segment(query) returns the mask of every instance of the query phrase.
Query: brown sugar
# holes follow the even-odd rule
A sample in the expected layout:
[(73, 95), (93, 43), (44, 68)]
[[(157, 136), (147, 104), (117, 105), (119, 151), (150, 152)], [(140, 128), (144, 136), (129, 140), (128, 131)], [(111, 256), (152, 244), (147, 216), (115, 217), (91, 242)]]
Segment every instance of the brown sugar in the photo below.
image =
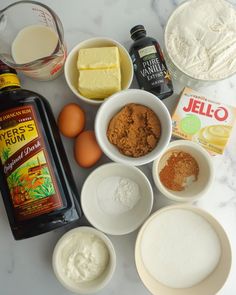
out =
[(110, 142), (116, 146), (122, 154), (132, 157), (140, 157), (145, 155), (153, 150), (156, 146), (160, 138), (161, 134), (161, 127), (160, 120), (152, 110), (147, 107), (143, 105), (131, 103), (123, 107), (111, 120), (108, 127), (107, 132), (107, 136)]
[(188, 180), (195, 181), (197, 180), (199, 172), (199, 167), (197, 161), (188, 153), (181, 151), (173, 151), (167, 161), (167, 163), (164, 167), (159, 174), (160, 179), (163, 185), (168, 189), (175, 191), (183, 191), (188, 183)]

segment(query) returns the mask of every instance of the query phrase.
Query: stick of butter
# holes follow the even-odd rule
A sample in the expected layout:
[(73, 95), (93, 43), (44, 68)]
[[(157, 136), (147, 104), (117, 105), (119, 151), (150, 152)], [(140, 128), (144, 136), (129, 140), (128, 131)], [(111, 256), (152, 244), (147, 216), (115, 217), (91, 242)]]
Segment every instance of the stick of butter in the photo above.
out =
[(113, 46), (113, 47), (87, 48), (79, 50), (77, 65), (79, 72), (78, 89), (81, 94), (87, 98), (96, 99), (103, 99), (121, 90), (121, 76), (120, 65), (119, 52), (118, 48)]
[(104, 69), (111, 68), (120, 67), (119, 54), (118, 48), (113, 46), (114, 47), (109, 47), (89, 48), (81, 49), (80, 48), (78, 57), (77, 66), (79, 70), (96, 69)]
[(172, 116), (172, 134), (177, 137), (193, 141), (198, 143), (213, 154), (223, 154), (225, 148), (229, 139), (236, 117), (236, 108), (214, 101), (191, 89), (186, 87), (181, 94), (178, 104)]
[(92, 70), (84, 70), (80, 71), (79, 78), (79, 90), (82, 95), (88, 98), (95, 99), (100, 99), (105, 98), (116, 92), (120, 91), (121, 89), (121, 81), (120, 68), (110, 68), (112, 69)]

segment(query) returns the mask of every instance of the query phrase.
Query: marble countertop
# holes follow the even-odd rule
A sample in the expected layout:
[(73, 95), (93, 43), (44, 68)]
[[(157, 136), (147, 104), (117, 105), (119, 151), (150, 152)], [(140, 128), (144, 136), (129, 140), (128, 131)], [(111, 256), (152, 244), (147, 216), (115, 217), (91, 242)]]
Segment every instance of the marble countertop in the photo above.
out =
[[(145, 26), (149, 35), (157, 39), (163, 47), (163, 30), (168, 17), (173, 10), (182, 1), (176, 0), (133, 0), (129, 1), (123, 0), (40, 0), (51, 7), (58, 15), (63, 23), (66, 43), (69, 52), (78, 42), (91, 37), (104, 36), (115, 39), (123, 44), (128, 49), (132, 42), (129, 35), (129, 31), (132, 26), (140, 23)], [(30, 239), (19, 241), (13, 240), (2, 200), (0, 197), (0, 295), (40, 295), (44, 294), (57, 295), (71, 294), (59, 284), (53, 273), (51, 264), (52, 252), (56, 242), (70, 227), (60, 229)], [(227, 233), (231, 243), (233, 252), (233, 260), (231, 272), (226, 283), (218, 294), (223, 295), (236, 295), (236, 262), (234, 252), (236, 248), (236, 132), (235, 129), (224, 155), (213, 158), (215, 169), (215, 179), (210, 191), (195, 204), (211, 213), (222, 225)], [(107, 295), (133, 294), (140, 295), (150, 294), (140, 280), (136, 271), (134, 260), (134, 248), (137, 231), (128, 235), (122, 236), (111, 236), (117, 255), (117, 266), (113, 280), (98, 294)], [(48, 82), (36, 82), (20, 74), (22, 87), (38, 92), (47, 98), (52, 106), (56, 118), (62, 106), (70, 102), (78, 102), (87, 112), (86, 128), (93, 128), (94, 118), (97, 108), (78, 101), (66, 84), (63, 74), (55, 80)], [(200, 91), (224, 102), (236, 106), (236, 76), (208, 87), (202, 87)], [(79, 191), (88, 174), (96, 167), (89, 169), (80, 169), (73, 158), (73, 140), (62, 138)], [(140, 168), (146, 173), (153, 185), (155, 197), (154, 211), (171, 203), (155, 189), (151, 176), (151, 165), (147, 165)], [(164, 101), (170, 111), (175, 107), (177, 95), (185, 85), (175, 82), (175, 94)], [(15, 1), (9, 0), (0, 0), (0, 9)], [(109, 161), (104, 155), (98, 165)], [(131, 87), (137, 88), (135, 81)], [(236, 4), (236, 0), (230, 2)]]

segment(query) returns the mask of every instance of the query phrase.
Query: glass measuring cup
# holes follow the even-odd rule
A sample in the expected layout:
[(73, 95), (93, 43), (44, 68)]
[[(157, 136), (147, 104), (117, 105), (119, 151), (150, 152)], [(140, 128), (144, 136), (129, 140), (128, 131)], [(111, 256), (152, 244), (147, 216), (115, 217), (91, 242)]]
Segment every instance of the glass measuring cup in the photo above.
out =
[[(51, 80), (57, 77), (62, 71), (66, 56), (66, 47), (64, 41), (64, 34), (62, 24), (57, 15), (47, 6), (38, 2), (32, 1), (18, 1), (0, 10), (0, 59), (10, 66), (32, 78), (40, 80)], [(18, 33), (23, 29), (31, 26), (43, 26), (48, 28), (54, 32), (58, 39), (55, 50), (50, 54), (32, 61), (24, 63), (16, 63), (12, 54), (12, 45)], [(45, 42), (43, 38), (40, 38), (41, 42)]]

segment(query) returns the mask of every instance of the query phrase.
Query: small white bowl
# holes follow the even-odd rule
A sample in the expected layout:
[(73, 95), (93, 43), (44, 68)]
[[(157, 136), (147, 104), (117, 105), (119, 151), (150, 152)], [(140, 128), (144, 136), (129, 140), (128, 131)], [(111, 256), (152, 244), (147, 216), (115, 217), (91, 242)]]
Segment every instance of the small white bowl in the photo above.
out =
[(77, 45), (72, 49), (68, 55), (65, 63), (64, 72), (67, 84), (73, 93), (80, 99), (90, 104), (98, 105), (103, 103), (104, 99), (91, 99), (84, 96), (79, 93), (78, 88), (78, 79), (79, 73), (77, 67), (77, 62), (79, 49), (84, 48), (90, 48), (116, 46), (118, 47), (120, 56), (121, 78), (121, 89), (123, 90), (129, 88), (132, 82), (133, 78), (133, 66), (132, 61), (128, 52), (120, 43), (112, 39), (101, 37), (96, 37), (83, 41)]
[[(127, 234), (137, 229), (145, 220), (149, 215), (151, 211), (153, 203), (153, 194), (151, 184), (145, 175), (138, 168), (117, 163), (108, 163), (99, 167), (90, 174), (84, 183), (81, 193), (81, 203), (85, 216), (92, 225), (98, 229), (108, 234), (115, 235), (122, 235)], [(136, 201), (130, 206), (122, 204), (119, 200), (115, 199), (118, 191), (121, 195), (123, 191), (119, 191), (119, 185), (118, 180), (127, 178), (132, 182), (136, 183), (135, 187), (132, 188), (133, 192), (137, 192), (137, 187), (140, 198), (132, 199)], [(128, 197), (131, 198), (132, 191), (125, 192), (124, 198)]]
[[(54, 249), (52, 260), (52, 264), (55, 275), (58, 280), (64, 287), (72, 292), (79, 294), (88, 294), (97, 292), (106, 286), (111, 279), (114, 273), (116, 265), (116, 256), (114, 248), (112, 243), (106, 235), (91, 227), (84, 226), (73, 229), (69, 231), (60, 238), (56, 245)], [(102, 240), (106, 246), (109, 253), (109, 262), (106, 269), (104, 271), (97, 279), (85, 282), (79, 283), (73, 283), (69, 281), (65, 277), (61, 268), (61, 261), (60, 256), (64, 246), (72, 236), (77, 234), (83, 232), (91, 234)]]
[[(111, 160), (125, 164), (137, 166), (146, 164), (152, 161), (157, 158), (162, 151), (166, 148), (170, 140), (171, 136), (172, 129), (171, 122), (171, 118), (168, 110), (162, 101), (153, 94), (143, 90), (137, 89), (127, 89), (129, 90), (122, 91), (113, 95), (101, 105), (97, 113), (95, 120), (95, 132), (97, 140), (100, 146), (103, 151)], [(140, 104), (144, 105), (150, 108), (158, 117), (161, 123), (161, 135), (156, 147), (149, 153), (143, 156), (137, 158), (129, 157), (123, 154), (118, 150), (116, 146), (110, 143), (106, 135), (108, 126), (110, 121), (116, 113), (118, 113), (123, 107), (129, 103), (133, 103)]]
[[(206, 150), (196, 143), (186, 140), (176, 140), (171, 142), (167, 148), (153, 163), (152, 173), (154, 181), (157, 187), (163, 195), (174, 201), (181, 202), (191, 202), (199, 198), (205, 194), (213, 183), (214, 175), (214, 171), (211, 157)], [(199, 166), (199, 172), (198, 179), (182, 191), (175, 191), (167, 189), (160, 181), (159, 174), (162, 169), (165, 165), (167, 160), (173, 150), (179, 150), (188, 153), (195, 158)]]
[[(141, 280), (148, 290), (154, 295), (203, 295), (216, 294), (222, 287), (226, 281), (230, 271), (232, 262), (232, 256), (230, 243), (226, 233), (221, 225), (214, 217), (204, 210), (193, 206), (183, 205), (177, 205), (173, 206), (168, 206), (159, 210), (150, 216), (141, 228), (136, 239), (135, 252), (135, 261), (137, 270)], [(190, 287), (182, 288), (173, 288), (159, 282), (149, 270), (148, 272), (148, 267), (144, 263), (142, 256), (143, 252), (145, 254), (151, 249), (143, 247), (144, 243), (147, 245), (145, 238), (145, 234), (149, 233), (150, 237), (150, 225), (153, 229), (153, 222), (157, 222), (162, 213), (166, 213), (169, 211), (180, 210), (178, 209), (194, 213), (205, 219), (217, 235), (220, 243), (221, 249), (220, 257), (218, 263), (213, 271), (203, 280)], [(153, 233), (153, 240), (149, 241), (149, 245), (158, 245), (158, 234)], [(180, 229), (174, 227), (173, 232), (173, 237), (177, 234)], [(191, 228), (196, 235), (196, 239), (198, 238), (196, 233), (202, 229)], [(166, 223), (162, 222), (162, 228), (166, 228)], [(184, 268), (179, 269), (180, 273), (184, 273)], [(166, 235), (165, 239), (172, 237)], [(187, 263), (184, 260), (183, 266)], [(162, 236), (166, 234), (163, 231)], [(189, 259), (188, 262), (193, 263)], [(175, 248), (175, 245), (171, 246)]]

